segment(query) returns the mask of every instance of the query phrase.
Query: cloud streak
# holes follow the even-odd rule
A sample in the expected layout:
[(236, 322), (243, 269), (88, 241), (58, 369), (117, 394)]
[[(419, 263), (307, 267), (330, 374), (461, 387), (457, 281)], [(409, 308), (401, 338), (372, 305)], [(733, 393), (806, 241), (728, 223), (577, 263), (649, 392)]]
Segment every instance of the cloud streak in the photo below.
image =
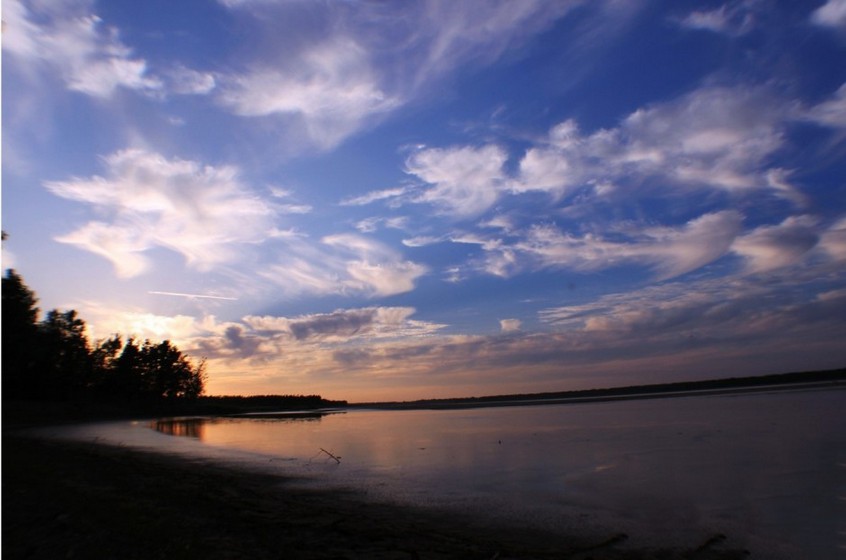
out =
[(238, 298), (203, 294), (194, 294), (177, 292), (155, 291), (150, 291), (147, 293), (154, 295), (159, 295), (179, 297), (194, 299), (209, 299), (220, 300), (237, 301)]

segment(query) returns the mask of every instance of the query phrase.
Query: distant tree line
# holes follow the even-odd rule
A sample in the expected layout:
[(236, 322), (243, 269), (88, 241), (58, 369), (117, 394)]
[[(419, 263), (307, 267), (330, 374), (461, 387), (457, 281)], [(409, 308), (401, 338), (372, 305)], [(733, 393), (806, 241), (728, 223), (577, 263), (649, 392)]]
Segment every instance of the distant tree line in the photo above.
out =
[(92, 343), (86, 336), (85, 323), (74, 310), (67, 311), (51, 310), (40, 321), (36, 295), (14, 270), (8, 269), (2, 280), (2, 381), (3, 399), (22, 399), (60, 401), (91, 399), (139, 401), (166, 401), (195, 399), (203, 393), (205, 377), (203, 360), (196, 366), (171, 342), (138, 341), (133, 338), (123, 339), (119, 334)]

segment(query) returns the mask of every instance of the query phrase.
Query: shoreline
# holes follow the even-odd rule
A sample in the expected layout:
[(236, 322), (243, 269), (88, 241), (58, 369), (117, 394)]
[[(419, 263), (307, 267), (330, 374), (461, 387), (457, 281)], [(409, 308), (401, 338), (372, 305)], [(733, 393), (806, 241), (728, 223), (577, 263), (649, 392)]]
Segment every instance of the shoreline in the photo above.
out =
[[(345, 408), (359, 408), (393, 410), (426, 410), (484, 408), (490, 407), (593, 403), (632, 400), (724, 395), (795, 390), (831, 389), (846, 388), (846, 370), (842, 369), (808, 374), (782, 374), (771, 376), (652, 385), (546, 393), (536, 393), (520, 395), (503, 395), (483, 397), (428, 399), (414, 401), (392, 402), (348, 403)], [(823, 379), (813, 379), (819, 375), (830, 376)]]
[(356, 402), (325, 400), (318, 396), (208, 397), (185, 401), (166, 401), (151, 403), (134, 402), (76, 401), (57, 402), (19, 399), (2, 401), (2, 429), (75, 424), (97, 421), (183, 417), (271, 416), (281, 414), (322, 413), (349, 410), (442, 410), (499, 407), (586, 404), (620, 401), (742, 394), (749, 393), (826, 389), (833, 390), (846, 388), (846, 368), (832, 370), (778, 374), (753, 377), (735, 378), (571, 391), (402, 401)]
[(344, 409), (389, 410), (455, 410), (485, 408), (529, 406), (572, 405), (614, 402), (679, 398), (740, 395), (776, 392), (822, 390), (846, 390), (846, 381), (823, 381), (815, 382), (714, 389), (702, 389), (666, 392), (623, 394), (619, 395), (539, 398), (516, 400), (492, 400), (479, 402), (458, 400), (454, 401), (416, 403), (379, 403), (349, 404)]
[(3, 555), (8, 558), (107, 557), (138, 558), (266, 558), (321, 559), (338, 558), (413, 559), (571, 559), (646, 560), (693, 558), (708, 560), (730, 560), (750, 557), (730, 536), (712, 535), (682, 548), (639, 547), (636, 537), (613, 531), (601, 536), (591, 537), (496, 524), (487, 519), (406, 506), (372, 502), (355, 493), (296, 488), (284, 478), (202, 460), (194, 460), (100, 444), (50, 440), (13, 433), (3, 433)]

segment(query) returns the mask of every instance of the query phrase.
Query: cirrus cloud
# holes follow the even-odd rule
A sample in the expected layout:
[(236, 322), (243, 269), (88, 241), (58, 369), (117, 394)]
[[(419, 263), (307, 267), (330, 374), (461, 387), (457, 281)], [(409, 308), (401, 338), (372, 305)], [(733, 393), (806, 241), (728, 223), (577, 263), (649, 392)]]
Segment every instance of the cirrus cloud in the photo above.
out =
[(780, 224), (773, 226), (762, 226), (737, 239), (732, 247), (733, 251), (747, 259), (747, 269), (752, 272), (763, 272), (795, 264), (813, 248), (818, 244), (819, 237), (816, 231), (816, 220), (807, 216), (802, 217), (790, 217)]
[(149, 74), (145, 59), (133, 57), (132, 50), (122, 42), (116, 29), (104, 25), (103, 20), (89, 11), (87, 2), (78, 3), (81, 9), (73, 9), (73, 3), (23, 3), (18, 0), (10, 0), (3, 4), (4, 20), (3, 50), (26, 64), (47, 68), (61, 76), (67, 88), (96, 97), (107, 98), (119, 87), (145, 92), (156, 92), (163, 88), (162, 80)]
[(590, 233), (579, 235), (564, 232), (551, 225), (537, 225), (530, 227), (515, 243), (504, 239), (489, 239), (476, 241), (486, 252), (483, 263), (484, 269), (491, 274), (507, 277), (527, 269), (562, 268), (584, 271), (596, 271), (618, 266), (635, 264), (652, 268), (658, 280), (675, 277), (697, 269), (725, 255), (741, 229), (742, 216), (735, 211), (728, 210), (701, 216), (677, 227), (660, 226), (621, 229), (613, 238)]
[(139, 274), (145, 270), (147, 262), (143, 254), (156, 247), (166, 248), (181, 254), (191, 266), (204, 270), (239, 258), (237, 246), (261, 241), (271, 233), (275, 213), (273, 207), (252, 193), (240, 178), (238, 168), (231, 166), (216, 167), (178, 158), (168, 159), (160, 154), (136, 149), (118, 151), (103, 158), (107, 173), (103, 176), (46, 182), (45, 187), (57, 196), (90, 205), (109, 221), (93, 221), (57, 239), (107, 257), (112, 262), (119, 276), (128, 277)]
[(384, 244), (371, 238), (355, 234), (336, 234), (325, 236), (318, 245), (299, 238), (285, 239), (285, 249), (274, 263), (261, 270), (259, 274), (270, 281), (291, 296), (302, 294), (326, 295), (330, 294), (361, 295), (368, 297), (388, 296), (408, 292), (414, 289), (417, 279), (428, 272), (428, 266), (404, 259), (401, 254)]
[(324, 150), (332, 148), (363, 126), (367, 120), (392, 109), (400, 104), (400, 100), (382, 90), (363, 50), (354, 40), (338, 40), (315, 46), (292, 61), (290, 68), (262, 67), (237, 75), (226, 77), (219, 99), (222, 104), (232, 109), (238, 115), (249, 117), (274, 115), (290, 117), (293, 125), (299, 127), (316, 147)]

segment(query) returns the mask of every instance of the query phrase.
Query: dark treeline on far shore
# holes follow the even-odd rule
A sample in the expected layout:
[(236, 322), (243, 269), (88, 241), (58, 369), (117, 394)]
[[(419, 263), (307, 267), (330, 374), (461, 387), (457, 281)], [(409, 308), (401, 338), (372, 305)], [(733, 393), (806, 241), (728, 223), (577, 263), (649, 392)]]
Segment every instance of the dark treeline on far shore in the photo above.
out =
[(50, 310), (41, 320), (35, 292), (27, 286), (20, 275), (10, 268), (2, 279), (2, 387), (4, 420), (15, 414), (34, 420), (38, 415), (80, 418), (145, 414), (219, 414), (271, 410), (309, 409), (346, 404), (324, 400), (319, 396), (268, 395), (251, 397), (233, 396), (214, 397), (204, 396), (206, 373), (203, 359), (197, 365), (169, 341), (155, 342), (148, 340), (142, 342), (116, 334), (106, 339), (92, 342), (87, 339), (85, 323), (75, 311)]
[(289, 410), (312, 410), (321, 408), (342, 407), (347, 405), (347, 401), (341, 400), (327, 400), (318, 395), (257, 395), (255, 396), (204, 396), (199, 399), (203, 406), (210, 409), (213, 407), (233, 413), (241, 411), (250, 412), (284, 411)]
[(612, 400), (653, 396), (660, 397), (702, 391), (727, 391), (748, 389), (755, 390), (767, 387), (780, 387), (785, 388), (803, 384), (846, 383), (846, 368), (832, 370), (797, 372), (738, 378), (728, 378), (658, 384), (569, 391), (438, 399), (429, 399), (401, 402), (360, 403), (355, 406), (386, 408), (445, 408), (499, 406), (509, 403), (522, 404), (553, 402)]

